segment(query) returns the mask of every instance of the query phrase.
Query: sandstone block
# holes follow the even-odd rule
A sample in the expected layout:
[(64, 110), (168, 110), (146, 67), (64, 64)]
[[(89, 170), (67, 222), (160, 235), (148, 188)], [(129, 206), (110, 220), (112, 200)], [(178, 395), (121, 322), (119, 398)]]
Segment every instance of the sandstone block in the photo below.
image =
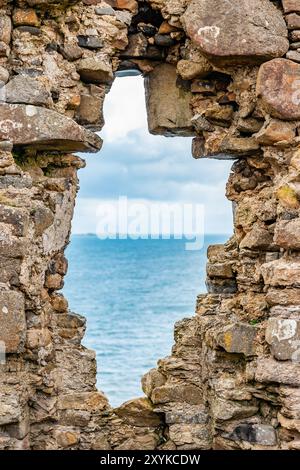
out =
[(281, 12), (268, 0), (233, 0), (229, 1), (219, 0), (192, 0), (182, 18), (187, 33), (204, 54), (212, 61), (222, 64), (235, 64), (265, 61), (277, 57), (281, 57), (288, 51), (287, 28)]
[(258, 358), (257, 365), (255, 374), (255, 378), (258, 382), (265, 383), (277, 383), (290, 385), (295, 386), (300, 386), (300, 363), (294, 362), (288, 362), (278, 361), (274, 359), (264, 357)]
[(54, 111), (35, 106), (18, 104), (6, 104), (2, 103), (0, 106), (0, 139), (12, 141), (15, 147), (31, 147), (39, 150), (76, 151), (86, 151), (95, 152), (100, 150), (102, 143), (101, 139), (96, 135), (80, 126), (71, 119), (64, 116)]
[(195, 62), (188, 60), (180, 60), (177, 64), (177, 71), (180, 76), (185, 80), (191, 80), (197, 78), (206, 77), (212, 70), (212, 66), (204, 56), (201, 62)]
[(284, 305), (282, 306), (291, 305), (296, 305), (300, 304), (300, 289), (286, 288), (288, 289), (275, 289), (273, 288), (268, 290), (266, 297), (268, 304), (272, 306), (277, 305)]
[(209, 428), (205, 425), (199, 424), (172, 424), (169, 428), (169, 434), (170, 438), (176, 445), (180, 450), (187, 449), (210, 449), (212, 444), (211, 439), (213, 438), (209, 432)]
[(288, 59), (275, 59), (266, 63), (261, 66), (258, 74), (256, 92), (261, 101), (263, 108), (274, 117), (285, 120), (296, 120), (300, 118), (300, 65)]
[(26, 10), (21, 9), (17, 9), (14, 11), (13, 18), (13, 22), (15, 26), (21, 26), (25, 25), (37, 27), (39, 26), (39, 20), (36, 13), (34, 9), (24, 9)]
[(243, 354), (246, 356), (251, 356), (255, 354), (256, 344), (256, 338), (258, 331), (254, 326), (248, 325), (245, 323), (236, 323), (226, 327), (226, 328), (223, 332), (218, 334), (217, 339), (217, 344), (223, 348), (230, 353), (236, 353)]
[(279, 360), (291, 360), (300, 362), (300, 322), (294, 319), (290, 319), (270, 318), (267, 323), (266, 336), (266, 340), (271, 347), (271, 351), (274, 357)]
[(2, 42), (6, 44), (9, 44), (11, 40), (12, 26), (11, 19), (10, 17), (6, 15), (2, 15), (0, 18), (0, 42)]
[(274, 241), (276, 245), (287, 249), (291, 249), (300, 250), (300, 220), (298, 217), (297, 219), (287, 220), (282, 220), (277, 223), (275, 229)]
[(201, 392), (199, 388), (193, 385), (185, 384), (176, 384), (172, 385), (165, 385), (155, 388), (152, 393), (151, 399), (154, 404), (159, 404), (171, 402), (184, 402), (193, 405), (201, 404), (202, 399)]
[(299, 0), (282, 0), (282, 2), (283, 8), (285, 13), (291, 13), (293, 12), (300, 13), (300, 5)]
[(39, 106), (47, 106), (50, 101), (50, 94), (45, 88), (42, 83), (30, 77), (19, 75), (14, 77), (13, 77), (5, 87), (4, 90), (4, 100), (8, 103), (14, 103), (29, 104)]
[(145, 79), (146, 101), (148, 120), (148, 124), (150, 133), (168, 136), (190, 136), (194, 134), (193, 127), (191, 123), (192, 113), (190, 107), (191, 94), (185, 90), (181, 89), (176, 86), (176, 80), (177, 76), (175, 67), (169, 64), (163, 64), (156, 67)]
[(272, 119), (264, 125), (262, 129), (254, 136), (257, 142), (263, 145), (273, 145), (278, 142), (291, 143), (294, 138), (296, 134), (295, 126), (291, 123), (284, 122), (277, 120)]
[(154, 427), (159, 426), (161, 421), (159, 415), (153, 412), (153, 406), (149, 400), (145, 398), (141, 398), (128, 401), (117, 408), (113, 410), (124, 422), (130, 425), (141, 427)]
[(108, 401), (104, 394), (100, 392), (96, 392), (82, 392), (60, 395), (58, 403), (58, 408), (61, 410), (69, 410), (67, 409), (76, 410), (87, 411), (91, 412), (104, 410), (109, 406)]
[(6, 353), (18, 353), (22, 351), (24, 347), (26, 336), (26, 323), (24, 305), (24, 297), (20, 292), (14, 291), (0, 291), (0, 323), (1, 321), (0, 339), (5, 345)]
[(113, 81), (113, 77), (112, 66), (102, 60), (95, 57), (86, 58), (81, 60), (77, 66), (77, 70), (80, 76), (83, 81), (88, 83), (103, 84), (109, 84)]
[(286, 18), (287, 25), (289, 30), (295, 30), (300, 29), (300, 15), (299, 15), (296, 13), (292, 13), (287, 15), (286, 14), (285, 20)]
[(275, 287), (286, 286), (300, 286), (300, 262), (281, 259), (266, 263), (261, 266), (261, 272), (264, 279), (265, 284)]
[(206, 270), (207, 268), (207, 275), (210, 277), (231, 278), (233, 278), (232, 263), (228, 262), (226, 263), (207, 263)]
[(0, 425), (6, 425), (12, 423), (18, 422), (21, 418), (21, 412), (19, 400), (17, 394), (13, 394), (11, 389), (6, 389), (1, 385), (0, 398)]

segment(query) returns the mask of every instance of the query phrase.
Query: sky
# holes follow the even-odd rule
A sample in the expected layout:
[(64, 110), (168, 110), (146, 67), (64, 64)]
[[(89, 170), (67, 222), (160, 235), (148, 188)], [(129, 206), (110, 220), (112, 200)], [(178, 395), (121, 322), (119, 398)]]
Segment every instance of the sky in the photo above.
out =
[(202, 204), (204, 208), (204, 229), (206, 234), (230, 234), (232, 230), (232, 205), (225, 197), (225, 188), (232, 162), (204, 159), (196, 160), (191, 157), (191, 138), (154, 136), (148, 132), (143, 81), (141, 76), (117, 78), (105, 100), (104, 109), (105, 125), (100, 135), (104, 141), (103, 148), (99, 153), (82, 155), (87, 164), (86, 168), (79, 171), (80, 189), (76, 205), (72, 230), (73, 234), (96, 233), (99, 216), (99, 205), (115, 204), (119, 197), (127, 197), (130, 202), (142, 203), (148, 207), (154, 204)]

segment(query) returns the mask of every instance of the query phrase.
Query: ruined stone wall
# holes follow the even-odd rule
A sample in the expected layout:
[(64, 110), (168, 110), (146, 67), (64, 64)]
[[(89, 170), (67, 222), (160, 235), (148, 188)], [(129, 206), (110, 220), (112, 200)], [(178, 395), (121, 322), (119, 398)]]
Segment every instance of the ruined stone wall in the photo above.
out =
[[(300, 292), (300, 188), (299, 184), (300, 70), (300, 2), (296, 0), (146, 0), (64, 0), (1, 0), (0, 10), (0, 348), (6, 347), (6, 360), (0, 367), (0, 449), (300, 449), (300, 331), (299, 314)], [(67, 268), (64, 250), (69, 240), (73, 210), (78, 187), (77, 170), (85, 166), (84, 161), (71, 153), (100, 151), (101, 139), (95, 134), (104, 124), (102, 107), (115, 76), (138, 71), (144, 75), (149, 128), (153, 134), (193, 136), (192, 154), (196, 158), (227, 158), (235, 160), (227, 187), (227, 196), (234, 204), (234, 234), (226, 244), (208, 248), (207, 293), (197, 297), (196, 315), (175, 325), (175, 344), (171, 353), (143, 378), (142, 384), (146, 397), (132, 400), (113, 410), (104, 395), (96, 389), (96, 354), (80, 345), (85, 329), (85, 318), (69, 311), (67, 301), (60, 293)]]

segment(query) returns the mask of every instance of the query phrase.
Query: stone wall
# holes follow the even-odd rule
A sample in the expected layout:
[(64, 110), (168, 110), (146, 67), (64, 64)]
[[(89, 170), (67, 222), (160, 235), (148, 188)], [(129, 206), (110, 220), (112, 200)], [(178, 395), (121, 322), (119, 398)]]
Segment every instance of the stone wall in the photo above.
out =
[[(146, 0), (63, 0), (1, 0), (0, 5), (0, 300), (0, 348), (6, 347), (6, 362), (0, 366), (0, 449), (300, 449), (300, 256), (300, 148), (300, 4), (298, 0)], [(170, 356), (163, 360), (141, 380), (146, 397), (129, 401), (116, 409), (111, 408), (105, 396), (97, 390), (95, 354), (80, 345), (85, 329), (85, 318), (69, 311), (67, 301), (60, 293), (67, 268), (64, 250), (68, 243), (78, 183), (77, 170), (85, 166), (84, 161), (71, 153), (100, 151), (102, 141), (96, 134), (104, 124), (102, 107), (115, 75), (129, 75), (134, 70), (144, 74), (149, 128), (153, 134), (193, 136), (192, 154), (196, 158), (235, 159), (227, 187), (227, 196), (234, 206), (234, 235), (225, 245), (211, 246), (208, 251), (207, 294), (198, 296), (195, 316), (177, 323), (175, 327), (175, 343)]]

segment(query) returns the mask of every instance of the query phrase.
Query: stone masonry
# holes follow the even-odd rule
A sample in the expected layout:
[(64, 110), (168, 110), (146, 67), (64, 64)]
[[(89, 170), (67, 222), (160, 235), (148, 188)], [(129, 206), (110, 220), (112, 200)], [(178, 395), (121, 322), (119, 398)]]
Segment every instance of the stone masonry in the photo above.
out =
[[(0, 0), (0, 402), (0, 449), (102, 449), (107, 450), (144, 449), (300, 449), (300, 0), (239, 0)], [(68, 302), (60, 292), (67, 267), (64, 251), (69, 241), (72, 217), (78, 185), (77, 171), (86, 165), (77, 152), (99, 152), (102, 142), (95, 132), (103, 127), (103, 103), (116, 75), (126, 75), (133, 71), (145, 77), (146, 100), (150, 133), (171, 136), (193, 136), (192, 155), (196, 158), (230, 159), (234, 161), (227, 187), (227, 197), (232, 201), (234, 210), (234, 234), (225, 245), (211, 246), (208, 251), (207, 293), (198, 296), (195, 316), (175, 324), (175, 344), (169, 357), (159, 360), (157, 368), (148, 372), (141, 380), (145, 397), (131, 400), (114, 410), (96, 386), (95, 354), (81, 345), (85, 329), (85, 318), (68, 310)], [(5, 348), (7, 361), (1, 364)]]

